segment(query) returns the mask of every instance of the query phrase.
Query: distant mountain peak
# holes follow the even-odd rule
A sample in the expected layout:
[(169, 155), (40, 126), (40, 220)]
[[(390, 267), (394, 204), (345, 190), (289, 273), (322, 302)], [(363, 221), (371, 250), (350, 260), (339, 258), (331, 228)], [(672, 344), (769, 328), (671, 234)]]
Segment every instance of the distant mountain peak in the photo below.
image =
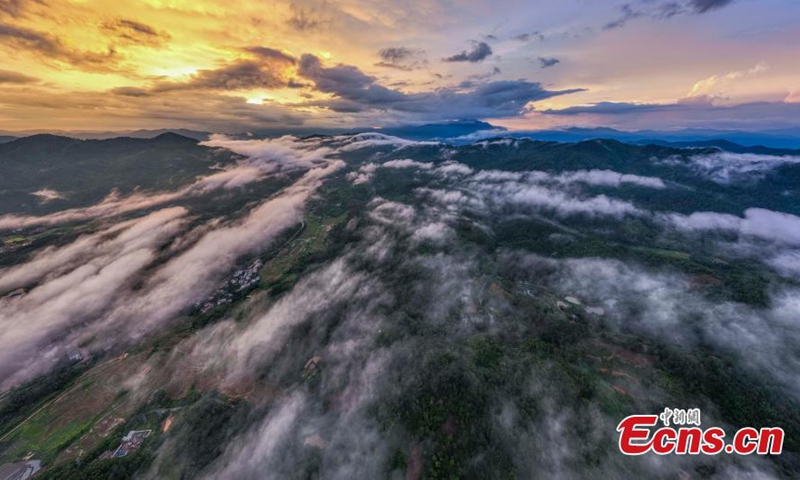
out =
[(424, 124), (420, 125), (410, 125), (385, 128), (378, 131), (381, 133), (417, 140), (442, 140), (465, 136), (484, 131), (507, 131), (504, 127), (495, 126), (484, 121), (476, 120), (463, 119), (444, 122)]
[(199, 143), (199, 140), (192, 138), (173, 132), (169, 131), (169, 132), (162, 133), (151, 139), (159, 142), (183, 142), (195, 144)]
[(65, 136), (43, 133), (24, 137), (20, 137), (5, 143), (8, 145), (27, 145), (29, 144), (41, 146), (55, 146), (64, 145), (76, 142), (81, 140)]

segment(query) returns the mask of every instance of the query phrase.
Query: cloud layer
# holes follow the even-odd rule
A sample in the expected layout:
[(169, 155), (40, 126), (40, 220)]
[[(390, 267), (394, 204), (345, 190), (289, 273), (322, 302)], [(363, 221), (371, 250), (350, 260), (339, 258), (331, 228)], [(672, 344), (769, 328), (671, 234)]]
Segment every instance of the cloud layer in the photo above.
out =
[[(174, 192), (109, 200), (81, 211), (69, 210), (51, 216), (28, 219), (6, 219), (6, 223), (20, 221), (27, 225), (110, 216), (164, 204), (198, 190), (210, 188), (232, 188), (263, 178), (264, 172), (299, 169), (305, 173), (290, 186), (252, 208), (242, 218), (231, 220), (216, 219), (203, 226), (188, 229), (188, 211), (181, 207), (161, 209), (139, 219), (122, 221), (91, 235), (80, 237), (66, 246), (42, 251), (27, 262), (6, 269), (0, 277), (0, 292), (7, 293), (20, 287), (26, 290), (25, 295), (0, 299), (3, 306), (0, 321), (4, 326), (0, 342), (2, 346), (2, 387), (7, 388), (53, 367), (67, 348), (85, 347), (92, 351), (101, 351), (128, 344), (162, 327), (208, 294), (233, 268), (241, 257), (262, 253), (284, 230), (301, 222), (304, 204), (323, 179), (343, 166), (342, 162), (328, 158), (330, 149), (289, 137), (255, 142), (236, 141), (217, 136), (209, 142), (250, 156), (231, 170), (202, 178), (187, 188)], [(168, 261), (158, 261), (166, 253)]]

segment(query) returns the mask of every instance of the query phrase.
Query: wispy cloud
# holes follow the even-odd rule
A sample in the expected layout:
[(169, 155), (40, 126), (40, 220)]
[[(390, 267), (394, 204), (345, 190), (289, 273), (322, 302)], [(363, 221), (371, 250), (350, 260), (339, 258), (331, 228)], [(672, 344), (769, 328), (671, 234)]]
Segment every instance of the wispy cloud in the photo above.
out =
[[(211, 221), (201, 230), (186, 230), (187, 209), (181, 208), (162, 209), (139, 219), (120, 222), (89, 236), (84, 236), (61, 248), (44, 250), (29, 261), (6, 270), (0, 278), (0, 291), (5, 292), (21, 287), (30, 289), (24, 296), (0, 299), (3, 305), (0, 323), (4, 326), (0, 335), (2, 376), (6, 388), (52, 367), (68, 347), (83, 346), (92, 351), (101, 351), (130, 343), (161, 327), (210, 292), (242, 256), (262, 252), (284, 230), (301, 221), (305, 203), (325, 177), (343, 167), (343, 162), (325, 157), (331, 151), (289, 137), (257, 143), (243, 141), (238, 147), (235, 141), (218, 137), (211, 141), (251, 154), (250, 166), (239, 172), (246, 175), (252, 166), (262, 162), (266, 165), (305, 170), (304, 174), (293, 184), (253, 208), (237, 221)], [(89, 213), (119, 213), (120, 209), (151, 207), (165, 199), (140, 196), (132, 206), (130, 197), (87, 209)], [(213, 174), (193, 184), (195, 190), (212, 184), (214, 188), (230, 187), (235, 177), (222, 180)], [(167, 244), (172, 244), (168, 260), (154, 264)], [(179, 191), (161, 194), (171, 199), (187, 193)], [(41, 351), (43, 355), (32, 355), (31, 351)]]
[(560, 175), (552, 176), (544, 172), (524, 172), (520, 173), (496, 171), (480, 171), (466, 181), (466, 188), (484, 197), (485, 201), (500, 208), (505, 205), (554, 213), (558, 216), (566, 217), (576, 215), (623, 217), (627, 215), (646, 215), (645, 211), (628, 202), (612, 198), (605, 195), (590, 196), (555, 186), (579, 183), (619, 187), (623, 183), (631, 183), (652, 188), (664, 188), (658, 179), (632, 176), (628, 177), (608, 171), (594, 171), (569, 172)]
[(0, 288), (4, 291), (26, 286), (35, 280), (39, 284), (21, 298), (0, 299), (2, 306), (0, 321), (3, 327), (0, 337), (0, 367), (3, 379), (0, 387), (6, 388), (52, 367), (70, 344), (64, 337), (63, 332), (80, 327), (81, 323), (89, 321), (111, 306), (136, 275), (156, 258), (158, 248), (181, 231), (185, 209), (176, 208), (158, 211), (140, 220), (116, 226), (88, 237), (84, 237), (61, 249), (43, 251), (29, 263), (17, 266), (3, 272)]
[(782, 156), (751, 154), (740, 154), (728, 152), (720, 152), (706, 155), (697, 155), (690, 157), (691, 162), (690, 167), (703, 176), (721, 184), (742, 183), (753, 183), (762, 179), (771, 171), (783, 165), (800, 163), (800, 157), (792, 156)]

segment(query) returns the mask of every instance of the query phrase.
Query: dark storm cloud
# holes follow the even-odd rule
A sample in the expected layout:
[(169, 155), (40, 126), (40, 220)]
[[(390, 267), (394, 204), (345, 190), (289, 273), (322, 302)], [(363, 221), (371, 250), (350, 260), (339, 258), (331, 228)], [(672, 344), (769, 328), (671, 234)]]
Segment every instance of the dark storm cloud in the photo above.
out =
[(654, 19), (668, 19), (680, 15), (698, 15), (730, 5), (735, 0), (698, 0), (659, 2), (655, 2), (651, 0), (640, 0), (637, 5), (633, 3), (629, 3), (625, 4), (620, 7), (621, 15), (617, 18), (607, 23), (604, 27), (605, 31), (618, 28), (625, 26), (631, 20), (641, 17), (648, 17)]
[(671, 18), (677, 15), (688, 14), (703, 14), (713, 10), (722, 8), (731, 4), (735, 0), (692, 0), (683, 3), (674, 1), (659, 4), (651, 15), (653, 18), (666, 19)]
[(171, 37), (168, 33), (159, 31), (152, 27), (143, 23), (127, 19), (118, 19), (114, 21), (107, 22), (103, 25), (103, 29), (109, 32), (119, 40), (125, 43), (157, 47), (167, 42)]
[[(189, 102), (195, 105), (224, 105), (226, 109), (242, 111), (233, 115), (248, 121), (274, 121), (296, 107), (317, 107), (338, 113), (359, 114), (363, 121), (383, 114), (388, 121), (437, 120), (511, 117), (527, 111), (531, 102), (582, 91), (578, 89), (562, 90), (547, 90), (540, 83), (523, 80), (490, 81), (490, 77), (498, 75), (500, 70), (496, 68), (470, 82), (438, 88), (434, 90), (410, 93), (399, 90), (400, 86), (388, 86), (355, 66), (342, 64), (328, 65), (314, 55), (308, 53), (298, 58), (277, 49), (264, 46), (242, 48), (243, 56), (213, 69), (200, 70), (184, 79), (155, 78), (149, 86), (131, 85), (108, 89), (106, 97), (109, 101), (137, 112), (146, 112), (152, 118), (169, 118), (174, 121), (180, 114), (164, 102)], [(230, 97), (231, 92), (259, 89), (279, 89), (300, 87), (302, 99), (291, 105), (249, 105), (242, 96)], [(181, 99), (180, 92), (203, 91), (203, 98)], [(387, 51), (385, 57), (391, 59), (407, 58), (406, 51)], [(39, 106), (42, 100), (29, 96), (18, 97), (18, 102), (36, 102)], [(60, 101), (49, 108), (62, 108)], [(284, 121), (297, 123), (297, 117)], [(318, 93), (330, 94), (321, 98)], [(80, 104), (71, 108), (85, 108)]]
[(33, 77), (16, 72), (4, 70), (0, 70), (0, 84), (20, 84), (35, 83), (40, 80), (37, 78)]
[(721, 8), (730, 4), (734, 1), (732, 0), (691, 0), (689, 3), (696, 13), (704, 13), (710, 10)]
[(160, 79), (148, 88), (134, 87), (121, 87), (110, 90), (112, 94), (127, 97), (148, 97), (158, 93), (187, 90), (205, 90), (228, 91), (255, 89), (297, 88), (306, 86), (293, 81), (286, 72), (287, 68), (296, 64), (297, 60), (291, 55), (276, 49), (262, 46), (253, 46), (241, 49), (252, 57), (237, 59), (218, 68), (200, 70), (183, 81)]
[(227, 90), (241, 90), (259, 88), (265, 88), (269, 89), (285, 87), (287, 82), (280, 73), (267, 64), (252, 60), (242, 59), (215, 70), (201, 70), (194, 74), (188, 82), (167, 82), (157, 85), (154, 90), (159, 91), (194, 89)]
[[(149, 86), (130, 85), (113, 88), (103, 92), (103, 101), (117, 112), (160, 120), (183, 121), (195, 128), (222, 131), (250, 130), (257, 125), (269, 124), (297, 125), (308, 119), (303, 107), (317, 107), (325, 110), (328, 117), (337, 113), (357, 114), (350, 121), (366, 122), (378, 118), (391, 122), (511, 117), (527, 111), (531, 102), (581, 90), (548, 90), (537, 82), (518, 80), (491, 81), (490, 77), (499, 74), (499, 69), (494, 69), (472, 82), (438, 88), (434, 90), (409, 93), (399, 90), (402, 86), (388, 86), (353, 65), (326, 64), (316, 56), (307, 54), (296, 59), (286, 53), (265, 47), (254, 47), (246, 50), (251, 56), (243, 57), (214, 69), (202, 70), (181, 80), (155, 78)], [(32, 106), (36, 108), (89, 110), (94, 108), (93, 97), (86, 94), (62, 97), (35, 95), (22, 89), (14, 89), (13, 95), (5, 99), (17, 106)], [(249, 104), (238, 90), (299, 88), (298, 96), (302, 99), (289, 105), (272, 103)], [(185, 92), (199, 92), (196, 96)]]
[(552, 58), (538, 57), (538, 61), (542, 69), (543, 68), (548, 68), (556, 65), (561, 62), (560, 61), (560, 60), (556, 58)]
[(300, 58), (298, 74), (302, 77), (313, 82), (317, 90), (332, 94), (341, 99), (347, 100), (347, 102), (336, 101), (328, 103), (329, 108), (342, 112), (358, 112), (370, 107), (381, 108), (388, 108), (401, 102), (405, 99), (406, 95), (401, 92), (389, 89), (376, 83), (376, 78), (365, 74), (355, 66), (345, 65), (338, 65), (331, 67), (325, 67), (319, 58), (310, 54), (305, 54)]
[(373, 87), (377, 87), (388, 90), (375, 84), (376, 78), (365, 74), (355, 66), (345, 65), (338, 65), (331, 67), (325, 67), (319, 58), (310, 54), (304, 54), (300, 59), (298, 72), (300, 76), (314, 82), (319, 90), (328, 93), (333, 93), (346, 97), (352, 96), (354, 92), (358, 92)]
[(670, 2), (664, 4), (660, 6), (657, 15), (658, 18), (661, 18), (668, 19), (685, 12), (682, 6), (676, 2)]
[(484, 118), (494, 116), (515, 116), (522, 112), (526, 106), (530, 102), (581, 91), (583, 89), (576, 89), (557, 91), (550, 91), (545, 89), (537, 82), (529, 82), (521, 80), (507, 80), (505, 81), (495, 81), (480, 86), (471, 92), (451, 94), (444, 92), (437, 92), (432, 95), (438, 100), (438, 104), (434, 103), (433, 109), (445, 109), (451, 102), (456, 110), (460, 109), (464, 112), (460, 118)]
[(447, 62), (466, 62), (477, 63), (482, 61), (493, 54), (492, 49), (486, 42), (476, 42), (471, 51), (462, 51), (461, 53), (442, 59)]
[(291, 82), (284, 72), (286, 68), (296, 64), (296, 59), (292, 56), (276, 49), (260, 46), (243, 49), (255, 58), (241, 58), (215, 69), (200, 70), (184, 82), (164, 81), (157, 83), (151, 90), (155, 92), (164, 91), (201, 89), (229, 91), (262, 88), (271, 89), (298, 86)]
[(47, 33), (0, 22), (0, 41), (6, 46), (19, 50), (32, 52), (47, 58), (89, 70), (108, 70), (110, 65), (116, 58), (115, 50), (111, 49), (104, 53), (77, 51), (63, 44), (59, 38)]
[(514, 116), (523, 111), (530, 102), (581, 90), (550, 91), (542, 88), (541, 84), (522, 80), (489, 82), (481, 85), (465, 84), (458, 88), (447, 88), (425, 93), (406, 93), (388, 88), (376, 83), (376, 78), (365, 74), (356, 67), (345, 65), (327, 67), (314, 55), (306, 54), (300, 59), (298, 74), (304, 78), (313, 82), (318, 90), (335, 96), (331, 101), (312, 102), (313, 105), (326, 107), (336, 111), (353, 113), (373, 109), (393, 110), (399, 112), (413, 113), (425, 118), (473, 118)]

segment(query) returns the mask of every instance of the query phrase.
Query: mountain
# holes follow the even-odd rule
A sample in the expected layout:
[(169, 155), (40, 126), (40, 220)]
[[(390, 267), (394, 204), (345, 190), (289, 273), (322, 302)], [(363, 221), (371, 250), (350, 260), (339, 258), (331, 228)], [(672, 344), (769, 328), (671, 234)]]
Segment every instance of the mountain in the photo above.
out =
[[(121, 194), (127, 194), (137, 189), (152, 190), (170, 189), (193, 180), (197, 176), (210, 174), (213, 165), (230, 163), (233, 157), (229, 153), (198, 145), (198, 140), (173, 133), (163, 133), (153, 138), (137, 138), (121, 137), (103, 140), (85, 140), (47, 134), (37, 134), (0, 144), (0, 168), (4, 173), (0, 178), (0, 211), (46, 212), (61, 208), (85, 206), (97, 202), (114, 190)], [(44, 188), (51, 196), (37, 196), (33, 194)]]
[(139, 129), (141, 130), (127, 131), (91, 132), (79, 132), (67, 134), (73, 138), (88, 139), (108, 139), (120, 137), (125, 137), (147, 139), (154, 138), (162, 135), (168, 133), (179, 135), (201, 141), (209, 139), (210, 133), (186, 129), (159, 129), (153, 130)]
[[(558, 130), (511, 131), (484, 121), (474, 120), (460, 120), (431, 124), (396, 126), (381, 128), (331, 128), (325, 129), (302, 127), (287, 127), (275, 129), (262, 129), (247, 133), (234, 133), (228, 135), (234, 138), (268, 138), (286, 135), (304, 136), (321, 135), (345, 135), (355, 133), (379, 133), (419, 141), (443, 141), (462, 145), (497, 136), (559, 142), (577, 142), (595, 139), (611, 139), (629, 143), (644, 144), (649, 143), (689, 147), (696, 146), (712, 146), (739, 153), (755, 153), (795, 155), (794, 150), (800, 150), (800, 130), (787, 129), (778, 131), (754, 132), (696, 129), (688, 129), (673, 131), (621, 131), (610, 128), (584, 128), (574, 127)], [(208, 140), (211, 133), (185, 129), (158, 129), (152, 130), (93, 132), (47, 132), (79, 139), (109, 139), (123, 137), (149, 139), (165, 133), (172, 133), (202, 141)], [(11, 141), (20, 136), (29, 136), (42, 132), (0, 132), (0, 143)]]
[(649, 142), (693, 142), (724, 141), (748, 147), (763, 146), (776, 149), (800, 149), (800, 131), (750, 132), (736, 131), (688, 129), (675, 131), (653, 131), (649, 130), (626, 132), (608, 128), (580, 128), (574, 127), (560, 130), (516, 131), (508, 133), (514, 137), (522, 137), (546, 141), (575, 142), (599, 138), (604, 138), (636, 143)]
[(506, 130), (502, 127), (494, 126), (489, 123), (477, 120), (458, 120), (449, 122), (380, 127), (370, 128), (366, 127), (358, 128), (337, 128), (285, 127), (269, 129), (257, 129), (246, 134), (232, 134), (237, 138), (255, 138), (274, 137), (290, 134), (303, 137), (333, 135), (348, 135), (356, 133), (377, 133), (414, 140), (427, 141), (451, 141), (455, 138), (483, 132), (491, 131), (495, 134)]
[[(483, 131), (501, 132), (506, 129), (476, 120), (463, 120), (432, 124), (412, 125), (381, 128), (361, 128), (357, 129), (337, 128), (324, 129), (303, 127), (287, 127), (276, 129), (263, 129), (248, 133), (229, 134), (237, 138), (257, 138), (283, 136), (288, 134), (297, 136), (322, 135), (337, 135), (372, 132), (416, 140), (445, 140), (468, 135)], [(154, 138), (165, 133), (172, 133), (201, 141), (207, 140), (212, 133), (185, 129), (163, 129), (149, 130), (143, 130), (94, 132), (63, 132), (55, 131), (46, 133), (78, 139), (90, 139), (95, 140), (110, 139), (122, 137), (147, 139)], [(0, 136), (0, 144), (4, 141), (10, 141), (21, 136), (39, 135), (43, 132), (15, 132), (15, 135)]]
[(110, 139), (122, 137), (148, 139), (154, 138), (166, 133), (172, 133), (197, 140), (202, 141), (209, 139), (210, 133), (186, 129), (157, 129), (151, 130), (142, 129), (138, 130), (104, 131), (101, 132), (85, 131), (53, 131), (43, 132), (39, 131), (21, 132), (0, 132), (0, 143), (22, 137), (43, 134), (48, 134), (68, 137), (78, 139), (88, 139), (97, 140)]
[(678, 148), (716, 148), (724, 151), (736, 153), (748, 153), (766, 155), (775, 155), (782, 156), (786, 155), (793, 156), (800, 156), (800, 149), (785, 149), (765, 147), (761, 145), (751, 146), (745, 146), (726, 140), (709, 140), (693, 141), (671, 142), (654, 139), (634, 141), (633, 143), (643, 145), (649, 144), (666, 146)]
[(486, 122), (474, 120), (463, 120), (444, 123), (416, 125), (400, 127), (393, 127), (372, 131), (414, 140), (447, 140), (459, 137), (467, 136), (476, 132), (489, 131), (497, 132), (504, 131), (505, 128), (494, 126)]
[(357, 131), (382, 133), (414, 140), (434, 140), (451, 142), (460, 145), (469, 144), (479, 140), (500, 136), (511, 138), (526, 138), (535, 140), (572, 143), (596, 139), (607, 139), (630, 143), (643, 144), (650, 143), (679, 146), (713, 146), (724, 149), (728, 147), (739, 153), (747, 152), (773, 154), (777, 151), (783, 151), (793, 155), (792, 150), (800, 149), (800, 131), (787, 130), (767, 132), (750, 132), (692, 129), (672, 131), (621, 131), (610, 128), (585, 128), (573, 127), (560, 130), (516, 130), (512, 131), (486, 122), (471, 120), (463, 120), (438, 124), (404, 126), (381, 129), (363, 129)]

